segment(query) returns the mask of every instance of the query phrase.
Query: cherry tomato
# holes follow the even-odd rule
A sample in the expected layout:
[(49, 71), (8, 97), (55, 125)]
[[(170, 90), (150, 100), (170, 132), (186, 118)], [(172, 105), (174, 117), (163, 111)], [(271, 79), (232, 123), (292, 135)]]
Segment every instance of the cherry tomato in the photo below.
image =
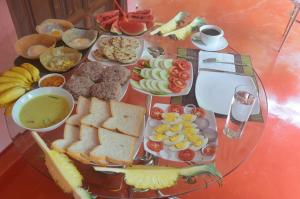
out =
[(178, 77), (180, 71), (179, 70), (176, 66), (172, 66), (169, 71), (171, 72), (169, 72), (171, 76)]
[(193, 108), (191, 112), (193, 114), (197, 116), (198, 117), (204, 118), (203, 117), (205, 116), (205, 112), (204, 109), (203, 109), (199, 107), (195, 107), (197, 108)]
[(214, 146), (208, 146), (202, 149), (202, 154), (207, 156), (211, 156), (215, 154), (216, 150), (216, 147)]
[(181, 71), (179, 74), (179, 78), (182, 80), (188, 80), (190, 77), (189, 73), (185, 71)]
[(175, 64), (179, 69), (183, 71), (186, 71), (190, 70), (191, 66), (190, 63), (185, 60), (177, 60), (176, 59)]
[(163, 148), (163, 143), (161, 142), (156, 142), (149, 140), (147, 143), (147, 147), (151, 150), (155, 152), (158, 152), (162, 150)]
[(175, 104), (171, 104), (168, 108), (168, 112), (175, 112), (181, 114), (183, 114), (184, 110), (183, 106)]
[(131, 80), (132, 79), (136, 81), (141, 81), (139, 80), (143, 79), (140, 75), (135, 72), (132, 72)]
[(195, 152), (190, 149), (186, 149), (186, 150), (179, 151), (178, 154), (178, 158), (183, 161), (189, 161), (193, 160), (193, 159), (195, 156)]
[(174, 79), (173, 82), (175, 86), (182, 89), (186, 87), (186, 83), (182, 80), (178, 79)]
[(137, 61), (138, 66), (143, 68), (149, 65), (149, 61), (148, 60), (140, 59), (142, 60), (138, 60), (138, 63)]
[(174, 83), (170, 82), (169, 81), (169, 85), (168, 88), (174, 93), (179, 93), (182, 89), (176, 86)]
[(162, 120), (162, 113), (164, 112), (161, 108), (157, 107), (153, 107), (150, 112), (150, 117), (157, 120)]

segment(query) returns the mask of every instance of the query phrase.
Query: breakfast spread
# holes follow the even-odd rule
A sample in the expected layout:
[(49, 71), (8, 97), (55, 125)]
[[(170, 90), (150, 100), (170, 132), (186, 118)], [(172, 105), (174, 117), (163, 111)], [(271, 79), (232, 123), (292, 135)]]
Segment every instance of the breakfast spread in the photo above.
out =
[(157, 58), (153, 58), (148, 60), (139, 60), (136, 66), (133, 68), (130, 82), (132, 87), (137, 90), (141, 90), (151, 94), (160, 95), (178, 94), (187, 89), (191, 86), (192, 80), (192, 69), (191, 65), (188, 61), (184, 60), (166, 59)]
[(99, 38), (99, 39), (92, 50), (92, 55), (95, 60), (99, 61), (103, 61), (108, 60), (117, 62), (125, 64), (127, 64), (135, 62), (138, 58), (139, 53), (141, 46), (141, 41), (137, 39), (129, 37), (116, 36), (112, 37), (107, 36), (103, 36)]

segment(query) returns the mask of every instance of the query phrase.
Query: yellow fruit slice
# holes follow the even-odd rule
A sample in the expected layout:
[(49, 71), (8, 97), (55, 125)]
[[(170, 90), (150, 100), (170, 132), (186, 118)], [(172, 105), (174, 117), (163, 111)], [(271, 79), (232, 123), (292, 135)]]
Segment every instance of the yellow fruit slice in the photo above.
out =
[(5, 91), (0, 94), (0, 105), (4, 105), (6, 104), (14, 101), (24, 94), (26, 92), (25, 88), (19, 87), (13, 87)]
[(29, 82), (33, 82), (33, 78), (30, 72), (24, 68), (23, 67), (19, 67), (15, 66), (10, 69), (10, 70), (14, 72), (18, 73), (24, 76)]
[(25, 76), (22, 75), (16, 72), (12, 71), (6, 71), (1, 75), (7, 77), (16, 78), (21, 80), (27, 83), (30, 83)]
[(25, 63), (21, 64), (21, 66), (22, 67), (29, 71), (31, 74), (34, 82), (38, 81), (40, 78), (40, 72), (38, 68), (37, 68), (33, 65), (29, 63)]

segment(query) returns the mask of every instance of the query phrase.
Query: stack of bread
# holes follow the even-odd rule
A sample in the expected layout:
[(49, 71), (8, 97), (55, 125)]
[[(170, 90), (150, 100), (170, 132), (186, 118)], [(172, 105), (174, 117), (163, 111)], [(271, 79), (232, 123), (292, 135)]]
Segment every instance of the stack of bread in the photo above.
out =
[(85, 164), (92, 164), (94, 163), (105, 166), (110, 164), (123, 165), (131, 164), (134, 158), (135, 152), (135, 147), (143, 127), (144, 122), (145, 108), (138, 106), (115, 101), (106, 102), (93, 97), (94, 98), (88, 99), (81, 96), (80, 95), (76, 109), (76, 113), (68, 118), (64, 130), (64, 138), (56, 140), (52, 143), (52, 148), (56, 150), (67, 154), (73, 158)]

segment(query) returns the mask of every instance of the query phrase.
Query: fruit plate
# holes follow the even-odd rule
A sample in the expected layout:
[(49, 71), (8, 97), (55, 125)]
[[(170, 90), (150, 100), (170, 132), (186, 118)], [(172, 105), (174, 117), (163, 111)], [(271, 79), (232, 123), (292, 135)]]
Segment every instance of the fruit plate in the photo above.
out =
[[(140, 68), (142, 66), (134, 67), (131, 78), (130, 83), (133, 89), (139, 92), (149, 95), (163, 97), (171, 97), (187, 95), (190, 91), (192, 87), (193, 81), (193, 70), (192, 63), (185, 60), (180, 60), (180, 62), (184, 62), (188, 64), (191, 68), (180, 71), (174, 63), (176, 63), (177, 59), (165, 58), (154, 58), (150, 59), (143, 59), (138, 61), (138, 65), (142, 61), (147, 61), (146, 67)], [(170, 86), (175, 83), (170, 83), (178, 80), (182, 81), (183, 84), (185, 84), (185, 87), (176, 92), (173, 91), (172, 92)], [(188, 75), (184, 80), (180, 79), (180, 74), (178, 74), (175, 78), (171, 72), (175, 69), (179, 73), (184, 73)], [(144, 77), (140, 80), (136, 79), (136, 73), (140, 73), (138, 76)]]
[[(102, 62), (103, 64), (110, 65), (114, 65), (118, 64), (119, 65), (126, 66), (130, 65), (135, 64), (137, 60), (141, 58), (144, 48), (144, 44), (143, 40), (139, 39), (135, 37), (125, 36), (121, 36), (105, 35), (101, 35), (92, 47), (88, 55), (88, 60), (93, 61)], [(107, 58), (102, 57), (99, 59), (95, 59), (93, 52), (98, 49), (99, 49), (99, 44), (102, 39), (102, 41), (105, 40), (114, 38), (118, 38), (117, 37), (132, 39), (133, 38), (139, 41), (139, 45), (137, 49), (136, 50), (136, 58), (133, 62), (129, 63), (121, 63), (117, 61), (107, 59)]]
[[(201, 164), (213, 161), (215, 158), (215, 153), (208, 155), (203, 155), (203, 149), (212, 146), (217, 147), (218, 143), (218, 138), (216, 122), (215, 116), (213, 112), (205, 110), (204, 111), (203, 117), (197, 117), (194, 122), (192, 122), (194, 126), (191, 128), (195, 129), (197, 136), (201, 137), (201, 143), (198, 149), (192, 149), (195, 156), (191, 159), (186, 161)], [(154, 119), (149, 116), (147, 121), (146, 126), (143, 132), (144, 136), (144, 149), (151, 154), (158, 157), (168, 160), (179, 162), (187, 162), (180, 159), (179, 160), (178, 153), (186, 150), (182, 150), (174, 151), (174, 147), (171, 147), (175, 145), (170, 144), (170, 138), (174, 135), (178, 135), (184, 138), (181, 140), (189, 142), (189, 147), (186, 149), (188, 150), (192, 148), (191, 140), (186, 137), (184, 132), (186, 128), (184, 127), (176, 133), (170, 136), (166, 136), (163, 141), (157, 142), (157, 141), (153, 143), (161, 143), (162, 146), (160, 151), (156, 152), (149, 148), (149, 142), (153, 142), (153, 138), (149, 136), (153, 136), (159, 132), (155, 128), (162, 124), (168, 124), (162, 120), (158, 120)], [(157, 107), (163, 110), (164, 113), (167, 113), (169, 108), (170, 104), (163, 104), (157, 103), (152, 107)], [(188, 105), (184, 107), (184, 114), (191, 114), (193, 108)], [(172, 130), (169, 127), (164, 133), (165, 135)]]

